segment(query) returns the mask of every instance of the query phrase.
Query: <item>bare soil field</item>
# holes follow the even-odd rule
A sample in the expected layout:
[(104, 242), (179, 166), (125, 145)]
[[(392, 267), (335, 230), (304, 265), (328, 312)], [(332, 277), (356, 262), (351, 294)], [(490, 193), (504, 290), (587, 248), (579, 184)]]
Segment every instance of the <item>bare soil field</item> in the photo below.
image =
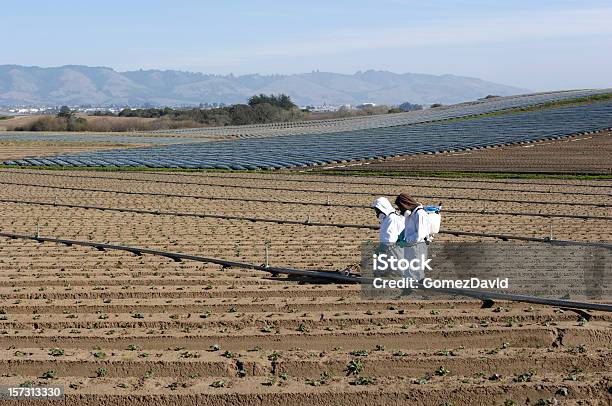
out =
[[(0, 141), (0, 160), (18, 159), (31, 157), (54, 156), (60, 154), (107, 150), (129, 147), (125, 144), (106, 144), (78, 142), (52, 141)], [(131, 144), (130, 147), (135, 147), (140, 145)]]
[[(608, 405), (612, 399), (612, 314), (589, 311), (589, 319), (567, 309), (498, 301), (493, 308), (481, 308), (481, 302), (458, 297), (369, 301), (362, 297), (356, 285), (317, 283), (256, 271), (150, 256), (0, 238), (0, 384), (31, 385), (63, 384), (67, 389), (64, 404), (147, 405), (313, 404), (532, 405)], [(376, 219), (368, 206), (377, 194), (391, 197), (403, 190), (419, 196), (424, 203), (444, 203), (444, 229), (545, 237), (553, 230), (554, 237), (582, 241), (612, 241), (610, 222), (612, 181), (382, 178), (244, 173), (181, 173), (41, 171), (0, 170), (0, 231), (40, 235), (146, 247), (259, 264), (264, 262), (264, 241), (269, 240), (270, 265), (307, 269), (342, 270), (359, 262), (361, 242), (377, 238), (376, 230), (307, 225), (312, 222), (376, 225)], [(62, 207), (71, 204), (305, 221), (306, 225)], [(526, 213), (550, 215), (581, 213), (594, 218), (537, 217)], [(487, 238), (440, 235), (439, 240), (483, 240)], [(572, 206), (577, 197), (584, 206)]]
[(602, 174), (612, 174), (612, 133), (605, 132), (586, 136), (570, 137), (560, 140), (537, 142), (516, 146), (494, 147), (469, 151), (439, 153), (430, 155), (420, 155), (379, 160), (333, 168), (344, 170), (361, 170), (386, 172), (390, 171), (411, 172), (426, 171), (501, 172), (573, 173)]

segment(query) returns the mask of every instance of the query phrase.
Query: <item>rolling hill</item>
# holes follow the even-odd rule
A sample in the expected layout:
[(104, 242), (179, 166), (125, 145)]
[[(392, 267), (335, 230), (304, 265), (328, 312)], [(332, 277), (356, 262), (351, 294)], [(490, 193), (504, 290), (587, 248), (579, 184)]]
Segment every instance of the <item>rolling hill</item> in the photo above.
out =
[(15, 65), (0, 65), (0, 105), (48, 104), (52, 105), (67, 104), (71, 105), (90, 104), (100, 105), (115, 104), (140, 105), (146, 103), (157, 105), (176, 105), (220, 102), (225, 103), (244, 103), (251, 95), (261, 93), (287, 93), (300, 105), (343, 104), (357, 104), (365, 102), (373, 102), (379, 104), (399, 104), (406, 101), (425, 104), (438, 103), (455, 103), (480, 98), (490, 94), (503, 95), (523, 93), (527, 90), (485, 81), (480, 79), (450, 75), (433, 75), (409, 73), (400, 74), (384, 71), (369, 70), (351, 75), (318, 71), (309, 73), (286, 75), (216, 75), (170, 70), (143, 70), (119, 72), (107, 67), (91, 67), (76, 65), (46, 68)]

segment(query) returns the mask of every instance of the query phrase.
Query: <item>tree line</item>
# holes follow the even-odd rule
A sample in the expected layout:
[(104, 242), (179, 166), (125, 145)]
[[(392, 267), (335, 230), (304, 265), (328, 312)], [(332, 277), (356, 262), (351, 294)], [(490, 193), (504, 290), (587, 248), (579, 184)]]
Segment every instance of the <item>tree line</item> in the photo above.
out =
[(406, 103), (394, 108), (386, 106), (369, 106), (358, 110), (343, 108), (335, 112), (323, 113), (314, 113), (307, 110), (301, 110), (286, 94), (272, 95), (259, 94), (249, 98), (248, 103), (208, 109), (197, 108), (183, 109), (176, 109), (168, 107), (158, 108), (140, 108), (136, 109), (126, 108), (115, 114), (106, 112), (95, 114), (86, 118), (77, 116), (69, 107), (63, 105), (57, 115), (41, 117), (11, 129), (19, 131), (144, 131), (200, 127), (257, 124), (317, 119), (322, 119), (392, 113), (422, 109), (421, 105)]
[(118, 113), (118, 117), (162, 118), (166, 118), (177, 121), (190, 120), (206, 125), (215, 126), (251, 124), (291, 121), (299, 119), (303, 116), (303, 112), (291, 101), (290, 97), (284, 94), (277, 95), (267, 95), (262, 94), (253, 96), (248, 100), (248, 104), (237, 104), (230, 106), (211, 109), (173, 109), (169, 107), (140, 109), (123, 109)]

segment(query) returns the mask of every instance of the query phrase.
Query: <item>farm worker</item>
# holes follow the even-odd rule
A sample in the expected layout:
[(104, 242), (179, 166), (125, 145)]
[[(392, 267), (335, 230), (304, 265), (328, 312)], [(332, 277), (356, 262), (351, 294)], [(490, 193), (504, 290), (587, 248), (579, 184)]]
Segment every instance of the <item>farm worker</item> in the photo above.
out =
[(379, 197), (374, 201), (372, 205), (380, 222), (379, 239), (380, 243), (396, 243), (400, 235), (404, 229), (404, 218), (398, 214), (388, 199), (384, 197)]
[[(396, 197), (395, 202), (405, 220), (404, 230), (399, 241), (406, 244), (404, 258), (409, 260), (417, 258), (424, 262), (427, 258), (429, 232), (430, 228), (428, 216), (420, 203), (407, 193), (402, 193)], [(424, 270), (410, 270), (406, 276), (418, 280), (424, 279)]]
[(376, 254), (386, 254), (390, 257), (394, 257), (398, 260), (402, 258), (404, 254), (404, 249), (396, 244), (404, 228), (404, 218), (399, 215), (388, 199), (384, 197), (379, 197), (374, 201), (372, 205), (380, 222), (379, 237), (379, 243), (376, 250)]
[(396, 197), (395, 202), (399, 209), (400, 213), (404, 216), (405, 220), (403, 240), (409, 243), (425, 242), (428, 238), (430, 229), (428, 221), (429, 221), (427, 214), (420, 203), (419, 203), (411, 196), (406, 193), (402, 193)]

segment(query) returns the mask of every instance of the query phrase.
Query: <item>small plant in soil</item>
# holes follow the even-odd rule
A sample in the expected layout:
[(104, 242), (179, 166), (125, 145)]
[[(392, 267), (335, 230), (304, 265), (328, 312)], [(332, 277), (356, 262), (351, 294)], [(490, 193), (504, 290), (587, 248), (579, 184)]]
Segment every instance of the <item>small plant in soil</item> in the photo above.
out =
[[(312, 386), (319, 386), (328, 384), (331, 378), (331, 375), (327, 372), (323, 372), (318, 379), (306, 379), (306, 384)], [(286, 378), (283, 379), (286, 380)]]
[(369, 355), (369, 352), (366, 350), (356, 350), (349, 352), (350, 355), (357, 356), (364, 356), (364, 357)]
[(564, 380), (569, 381), (577, 381), (579, 377), (578, 378), (578, 374), (582, 373), (584, 371), (580, 368), (574, 368), (568, 375), (568, 376), (564, 378)]
[(183, 382), (174, 382), (170, 384), (166, 387), (172, 390), (175, 390), (179, 388), (179, 387), (183, 388), (187, 388), (189, 386), (187, 383)]
[(133, 313), (132, 316), (133, 318), (142, 319), (145, 317), (144, 314), (143, 314), (139, 312), (135, 312), (137, 313)]
[(54, 348), (49, 350), (48, 355), (55, 356), (63, 356), (64, 354), (64, 350), (58, 348)]
[(95, 358), (100, 359), (107, 357), (105, 356), (107, 355), (103, 352), (99, 351), (100, 352), (95, 352), (92, 354)]
[(210, 386), (214, 388), (221, 388), (226, 386), (226, 384), (224, 380), (218, 380), (211, 383)]
[(427, 384), (428, 383), (430, 378), (431, 378), (431, 375), (427, 374), (422, 377), (418, 378), (413, 381), (414, 384), (423, 385)]
[(28, 380), (19, 384), (20, 387), (29, 388), (33, 387), (34, 386), (34, 382), (30, 380)]
[(450, 372), (448, 369), (443, 366), (440, 366), (435, 372), (436, 375), (439, 376), (445, 376), (449, 374)]
[(179, 355), (183, 358), (199, 358), (200, 356), (201, 355), (196, 352), (190, 351), (186, 351), (184, 352), (183, 352)]
[(221, 345), (215, 344), (209, 347), (208, 351), (214, 352), (215, 351), (219, 351), (221, 347), (219, 346)]
[(99, 377), (104, 377), (108, 375), (108, 370), (105, 368), (97, 368), (96, 371), (96, 376)]
[(46, 379), (54, 379), (58, 377), (58, 373), (54, 370), (47, 370), (49, 371), (45, 371), (41, 376), (41, 378)]
[(354, 385), (371, 385), (376, 383), (375, 379), (361, 376), (357, 378), (351, 383)]
[(530, 370), (530, 371), (521, 374), (515, 375), (515, 376), (513, 380), (515, 382), (530, 382), (532, 377), (534, 374), (534, 372)]
[(268, 355), (267, 359), (270, 361), (275, 362), (279, 360), (282, 354), (279, 352), (275, 351)]
[(364, 362), (358, 359), (356, 359), (350, 361), (346, 368), (346, 371), (348, 375), (357, 375), (364, 371)]
[(400, 327), (403, 329), (407, 329), (414, 325), (415, 324), (414, 320), (408, 320)]
[(557, 399), (539, 399), (533, 404), (536, 406), (544, 406), (558, 404), (556, 400)]

